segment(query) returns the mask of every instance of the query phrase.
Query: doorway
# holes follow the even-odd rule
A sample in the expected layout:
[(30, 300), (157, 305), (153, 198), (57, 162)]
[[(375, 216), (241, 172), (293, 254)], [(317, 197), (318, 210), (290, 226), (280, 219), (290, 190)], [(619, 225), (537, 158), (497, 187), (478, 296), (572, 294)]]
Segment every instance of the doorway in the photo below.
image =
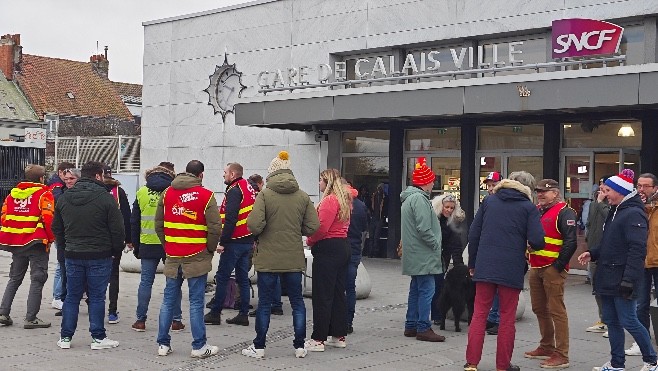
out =
[(478, 172), (478, 194), (476, 198), (476, 204), (475, 211), (484, 197), (488, 194), (486, 186), (482, 183), (490, 172), (499, 172), (503, 178), (507, 177), (510, 173), (517, 171), (526, 171), (533, 175), (537, 181), (543, 178), (543, 158), (541, 152), (529, 151), (520, 152), (481, 152), (476, 155)]

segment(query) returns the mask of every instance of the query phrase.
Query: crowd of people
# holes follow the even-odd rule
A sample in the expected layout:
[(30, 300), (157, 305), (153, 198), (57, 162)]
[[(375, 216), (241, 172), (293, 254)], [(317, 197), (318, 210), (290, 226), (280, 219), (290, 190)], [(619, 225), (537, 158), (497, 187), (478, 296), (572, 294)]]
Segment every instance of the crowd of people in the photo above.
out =
[[(203, 185), (204, 164), (194, 159), (177, 175), (173, 163), (163, 162), (145, 172), (145, 184), (138, 190), (131, 210), (126, 194), (107, 165), (91, 161), (77, 169), (70, 163), (59, 164), (56, 173), (47, 181), (44, 166), (27, 165), (24, 178), (3, 202), (1, 218), (0, 248), (13, 253), (9, 277), (0, 306), (0, 325), (12, 326), (11, 305), (29, 267), (30, 286), (23, 328), (48, 328), (51, 324), (38, 318), (44, 286), (47, 280), (50, 247), (58, 249), (52, 304), (62, 318), (58, 347), (71, 348), (82, 300), (88, 307), (92, 350), (119, 347), (119, 342), (108, 338), (104, 324), (118, 324), (119, 263), (124, 251), (132, 251), (140, 261), (141, 271), (133, 331), (145, 332), (157, 267), (164, 260), (165, 286), (158, 319), (157, 354), (164, 357), (172, 353), (170, 332), (186, 329), (181, 308), (183, 283), (187, 280), (192, 357), (203, 358), (218, 354), (219, 348), (207, 343), (206, 326), (222, 324), (221, 313), (226, 304), (234, 271), (238, 295), (235, 304), (238, 314), (224, 322), (248, 327), (250, 316), (255, 317), (255, 339), (241, 354), (256, 359), (264, 357), (271, 314), (282, 314), (281, 293), (284, 288), (292, 309), (294, 355), (298, 358), (333, 347), (347, 348), (347, 336), (352, 333), (356, 298), (356, 276), (371, 212), (356, 190), (333, 168), (319, 173), (320, 202), (315, 206), (291, 172), (288, 153), (283, 151), (271, 161), (265, 179), (257, 174), (245, 179), (242, 165), (230, 162), (224, 169), (225, 197), (218, 205), (214, 192)], [(401, 231), (402, 273), (411, 277), (403, 336), (433, 343), (447, 340), (431, 328), (443, 320), (435, 302), (443, 289), (445, 273), (453, 266), (467, 266), (475, 286), (474, 308), (468, 334), (464, 371), (476, 371), (482, 357), (485, 333), (497, 335), (496, 370), (520, 370), (511, 361), (515, 338), (515, 320), (520, 293), (527, 279), (532, 309), (538, 321), (539, 340), (536, 348), (523, 353), (526, 358), (541, 360), (540, 368), (557, 369), (569, 367), (569, 327), (564, 292), (570, 261), (576, 252), (578, 224), (584, 224), (588, 249), (577, 257), (580, 263), (589, 265), (599, 320), (586, 330), (609, 336), (611, 360), (594, 371), (624, 371), (626, 356), (643, 356), (643, 371), (658, 371), (649, 330), (649, 305), (658, 274), (658, 214), (654, 213), (658, 196), (658, 180), (652, 173), (641, 174), (636, 181), (631, 169), (603, 179), (594, 191), (585, 224), (563, 199), (558, 182), (550, 178), (537, 181), (527, 171), (512, 172), (505, 180), (495, 171), (484, 179), (489, 195), (483, 199), (470, 227), (466, 227), (465, 214), (454, 195), (447, 193), (431, 198), (436, 176), (421, 157), (412, 172), (412, 184), (401, 193)], [(312, 293), (313, 333), (306, 339), (306, 309), (302, 293), (302, 278), (306, 270), (303, 235), (312, 255), (313, 288)], [(205, 296), (214, 253), (220, 254), (212, 300), (206, 305)], [(248, 274), (252, 266), (257, 273), (258, 306), (249, 313), (250, 282)], [(624, 350), (624, 329), (636, 340), (630, 348)], [(461, 256), (468, 249), (468, 262)]]

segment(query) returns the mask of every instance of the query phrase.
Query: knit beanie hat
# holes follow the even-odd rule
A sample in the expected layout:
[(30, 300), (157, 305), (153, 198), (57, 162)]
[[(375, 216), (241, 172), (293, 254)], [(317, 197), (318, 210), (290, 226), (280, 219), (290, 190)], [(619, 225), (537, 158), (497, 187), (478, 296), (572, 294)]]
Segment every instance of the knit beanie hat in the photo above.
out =
[(274, 158), (271, 162), (268, 168), (268, 174), (278, 170), (285, 169), (290, 169), (290, 166), (289, 155), (287, 151), (280, 151), (277, 157)]
[(617, 192), (624, 196), (626, 196), (631, 193), (634, 189), (633, 185), (634, 183), (634, 174), (633, 170), (629, 169), (623, 169), (621, 173), (617, 175), (609, 177), (604, 183), (606, 185)]
[(423, 186), (428, 184), (433, 183), (436, 177), (434, 173), (426, 164), (426, 159), (423, 157), (419, 157), (412, 175), (412, 184), (418, 186)]

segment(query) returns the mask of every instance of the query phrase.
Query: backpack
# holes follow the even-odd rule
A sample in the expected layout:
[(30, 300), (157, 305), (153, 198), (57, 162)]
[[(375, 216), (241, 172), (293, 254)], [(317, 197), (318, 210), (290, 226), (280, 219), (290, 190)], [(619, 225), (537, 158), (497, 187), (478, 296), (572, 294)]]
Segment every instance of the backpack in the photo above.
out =
[(228, 281), (227, 287), (226, 289), (226, 293), (223, 305), (223, 308), (226, 308), (233, 309), (235, 305), (235, 299), (237, 291), (237, 287), (235, 277), (231, 276)]

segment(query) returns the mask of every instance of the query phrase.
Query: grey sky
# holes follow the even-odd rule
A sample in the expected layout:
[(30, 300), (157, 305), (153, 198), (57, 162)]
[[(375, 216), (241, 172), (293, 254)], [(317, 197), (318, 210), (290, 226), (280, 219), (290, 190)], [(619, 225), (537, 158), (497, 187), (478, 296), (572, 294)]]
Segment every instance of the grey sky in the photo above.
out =
[[(142, 22), (198, 12), (248, 2), (247, 0), (108, 0), (102, 1), (80, 0), (16, 0), (4, 2), (0, 14), (0, 34), (21, 34), (22, 53), (82, 61), (89, 61), (89, 57), (98, 52), (102, 53), (105, 45), (109, 46), (108, 57), (110, 64), (109, 78), (114, 81), (137, 83), (142, 84), (143, 60), (143, 31)], [(98, 40), (98, 51), (96, 47)]]

